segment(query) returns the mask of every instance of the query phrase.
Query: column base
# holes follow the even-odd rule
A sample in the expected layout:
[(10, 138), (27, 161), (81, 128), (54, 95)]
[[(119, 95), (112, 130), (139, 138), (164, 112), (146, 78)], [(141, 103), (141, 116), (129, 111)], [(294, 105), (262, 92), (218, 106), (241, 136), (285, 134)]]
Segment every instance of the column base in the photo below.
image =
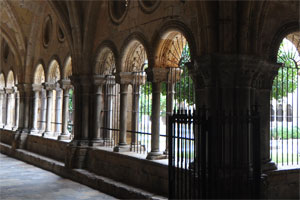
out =
[(47, 138), (53, 138), (54, 136), (53, 132), (51, 132), (47, 131), (43, 133), (42, 136), (42, 137)]
[(126, 144), (118, 144), (118, 146), (114, 147), (113, 151), (116, 152), (129, 152), (130, 150), (130, 146)]
[[(88, 154), (88, 147), (84, 146), (73, 146), (73, 144), (69, 145), (68, 144), (66, 151), (66, 157), (65, 164), (67, 168), (74, 168), (81, 169), (85, 167), (86, 163), (86, 158)], [(78, 141), (76, 141), (76, 143), (81, 143)], [(73, 142), (75, 142), (74, 140)]]
[(263, 163), (261, 168), (262, 170), (262, 172), (270, 171), (277, 170), (278, 169), (276, 163), (272, 161), (268, 161), (270, 162)]
[(105, 141), (102, 139), (93, 139), (95, 140), (91, 140), (89, 143), (89, 146), (105, 146)]
[(40, 131), (37, 129), (31, 129), (30, 134), (33, 135), (40, 135)]
[(165, 155), (161, 152), (150, 152), (150, 154), (149, 152), (146, 158), (146, 159), (151, 160), (166, 159), (167, 159), (167, 155)]
[(4, 127), (2, 128), (9, 130), (11, 130), (13, 128), (9, 125), (4, 125)]
[(58, 138), (59, 141), (66, 140), (70, 140), (71, 139), (70, 135), (62, 134), (63, 135), (59, 135)]

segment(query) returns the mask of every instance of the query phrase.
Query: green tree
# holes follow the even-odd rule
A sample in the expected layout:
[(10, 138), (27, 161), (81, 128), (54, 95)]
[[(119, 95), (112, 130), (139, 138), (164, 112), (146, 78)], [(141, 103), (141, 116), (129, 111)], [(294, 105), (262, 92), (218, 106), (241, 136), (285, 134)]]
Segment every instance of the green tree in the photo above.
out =
[(275, 78), (273, 82), (272, 91), (272, 97), (277, 100), (282, 100), (282, 98), (287, 96), (289, 94), (287, 93), (292, 93), (296, 90), (298, 85), (298, 81), (297, 77), (299, 69), (295, 60), (298, 52), (290, 50), (286, 51), (284, 47), (284, 43), (282, 42), (279, 49), (277, 57), (277, 62), (282, 63), (283, 65), (284, 66), (279, 69), (278, 74)]
[[(175, 85), (175, 91), (178, 93), (174, 96), (174, 100), (178, 103), (185, 102), (190, 105), (194, 104), (194, 96), (193, 82), (190, 76), (189, 75), (188, 69), (186, 65), (187, 62), (190, 62), (191, 59), (189, 47), (190, 46), (186, 45), (183, 50), (182, 53), (180, 60), (178, 64), (182, 71), (180, 78), (180, 82), (179, 80)], [(147, 97), (141, 98), (140, 99), (140, 109), (142, 113), (148, 112), (148, 107), (147, 105), (149, 101), (150, 113), (149, 113), (151, 116), (151, 105), (152, 101), (151, 97), (152, 91), (152, 85), (153, 84), (149, 83), (141, 86), (141, 95), (145, 96)], [(162, 115), (165, 115), (166, 109), (167, 84), (165, 82), (161, 84), (161, 101), (160, 105), (161, 107)]]

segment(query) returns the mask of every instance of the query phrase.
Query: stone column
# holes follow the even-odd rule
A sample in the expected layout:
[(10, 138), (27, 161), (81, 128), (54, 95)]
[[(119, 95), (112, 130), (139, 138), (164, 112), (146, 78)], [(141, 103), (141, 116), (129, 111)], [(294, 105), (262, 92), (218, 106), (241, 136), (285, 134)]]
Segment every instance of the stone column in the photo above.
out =
[(42, 86), (40, 85), (33, 84), (32, 86), (34, 95), (33, 100), (33, 114), (32, 112), (33, 116), (32, 125), (31, 134), (35, 134), (39, 132), (38, 127), (38, 107), (39, 97), (40, 99), (39, 94), (40, 90), (41, 92)]
[(132, 74), (129, 72), (122, 72), (117, 75), (117, 82), (119, 82), (120, 86), (120, 122), (119, 120), (120, 125), (119, 142), (117, 146), (114, 149), (115, 152), (121, 152), (128, 151), (131, 149), (130, 148), (126, 141), (127, 127), (127, 102), (128, 86), (132, 81)]
[(56, 110), (55, 115), (55, 137), (57, 137), (61, 135), (62, 131), (62, 90), (59, 85), (58, 83), (56, 86), (56, 99), (55, 112)]
[(53, 91), (55, 88), (56, 87), (52, 84), (45, 84), (46, 88), (47, 96), (47, 106), (46, 123), (46, 129), (44, 133), (43, 132), (43, 137), (53, 137), (53, 130), (51, 130), (51, 123), (52, 113), (53, 95)]
[(168, 74), (169, 70), (166, 68), (153, 68), (151, 69), (149, 68), (146, 70), (148, 79), (152, 82), (152, 111), (151, 138), (151, 152), (148, 153), (147, 158), (151, 160), (156, 159), (166, 158), (166, 157), (160, 150), (160, 98), (161, 86), (161, 82), (169, 80), (168, 79)]
[(93, 146), (102, 146), (104, 145), (103, 130), (101, 130), (103, 122), (103, 93), (102, 95), (103, 85), (104, 85), (106, 81), (105, 76), (101, 75), (94, 75), (94, 126), (92, 140), (90, 141), (90, 145)]
[(67, 147), (66, 154), (65, 166), (68, 168), (84, 168), (86, 163), (85, 162), (88, 150), (89, 140), (92, 136), (92, 125), (94, 122), (92, 117), (92, 112), (93, 108), (91, 98), (91, 89), (92, 77), (85, 75), (74, 75), (70, 76), (73, 87), (74, 85), (75, 101), (75, 105), (74, 128), (74, 137)]
[(106, 115), (105, 116), (105, 122), (103, 123), (106, 123), (105, 126), (107, 129), (105, 129), (103, 133), (103, 137), (105, 141), (105, 143), (109, 145), (112, 144), (112, 134), (111, 130), (107, 130), (110, 129), (111, 129), (113, 124), (112, 114), (113, 99), (115, 98), (114, 89), (116, 85), (115, 77), (113, 76), (107, 76), (106, 79), (106, 89), (105, 94), (106, 96), (104, 104), (105, 104)]
[(6, 122), (5, 129), (11, 129), (12, 127), (11, 117), (12, 97), (13, 89), (11, 88), (5, 88), (7, 96), (6, 101)]
[(3, 112), (4, 98), (4, 90), (0, 90), (0, 128), (3, 128), (3, 124), (4, 126), (3, 121)]
[[(71, 145), (75, 145), (88, 146), (89, 140), (89, 130), (93, 123), (90, 110), (91, 100), (91, 83), (92, 77), (86, 76), (87, 75), (82, 75), (80, 76), (72, 76), (71, 79), (72, 85), (74, 85), (74, 89), (75, 103), (75, 107), (74, 128), (74, 137)], [(92, 107), (91, 110), (93, 109)]]
[(40, 132), (42, 132), (43, 133), (46, 129), (46, 124), (47, 108), (47, 96), (46, 91), (47, 90), (43, 89), (41, 91), (41, 104), (40, 121)]
[(277, 168), (276, 164), (271, 160), (270, 155), (270, 101), (273, 81), (276, 76), (281, 65), (277, 64), (272, 64), (264, 62), (260, 64), (261, 72), (258, 77), (256, 82), (255, 101), (258, 106), (258, 110), (260, 114), (260, 123), (261, 145), (261, 161), (262, 171), (276, 170)]
[(132, 111), (131, 126), (132, 130), (131, 137), (131, 149), (134, 148), (134, 145), (138, 145), (136, 143), (136, 132), (138, 131), (139, 117), (138, 112), (139, 114), (139, 104), (140, 90), (140, 86), (146, 83), (146, 74), (142, 72), (143, 73), (133, 73), (132, 82), (132, 93), (133, 91), (132, 100)]
[(15, 123), (14, 130), (17, 130), (18, 128), (19, 121), (19, 117), (20, 101), (20, 96), (18, 91), (16, 89), (15, 96)]
[(58, 136), (58, 140), (66, 140), (70, 139), (70, 134), (68, 130), (69, 111), (69, 92), (71, 87), (71, 83), (70, 80), (62, 80), (61, 79), (60, 84), (63, 90), (63, 102), (62, 119), (62, 132), (60, 136)]

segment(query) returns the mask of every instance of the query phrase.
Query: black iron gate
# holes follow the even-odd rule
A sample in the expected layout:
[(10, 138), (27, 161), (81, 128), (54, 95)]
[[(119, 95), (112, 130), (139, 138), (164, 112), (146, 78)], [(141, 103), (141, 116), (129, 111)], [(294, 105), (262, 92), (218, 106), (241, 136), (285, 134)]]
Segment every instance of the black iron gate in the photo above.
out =
[(236, 113), (232, 112), (219, 112), (215, 118), (210, 117), (209, 112), (204, 109), (200, 111), (186, 110), (174, 111), (173, 115), (169, 117), (169, 145), (169, 199), (196, 199), (219, 198), (258, 198), (259, 193), (261, 172), (260, 167), (260, 148), (259, 125), (259, 117), (257, 111)]

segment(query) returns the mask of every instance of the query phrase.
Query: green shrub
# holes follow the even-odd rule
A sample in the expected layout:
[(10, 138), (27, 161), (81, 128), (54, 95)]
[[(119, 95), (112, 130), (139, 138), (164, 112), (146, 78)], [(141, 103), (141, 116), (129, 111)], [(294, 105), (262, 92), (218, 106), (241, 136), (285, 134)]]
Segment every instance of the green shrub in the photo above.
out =
[(300, 127), (294, 126), (293, 128), (283, 127), (279, 127), (271, 129), (271, 139), (297, 139), (297, 134), (299, 139), (300, 137)]

